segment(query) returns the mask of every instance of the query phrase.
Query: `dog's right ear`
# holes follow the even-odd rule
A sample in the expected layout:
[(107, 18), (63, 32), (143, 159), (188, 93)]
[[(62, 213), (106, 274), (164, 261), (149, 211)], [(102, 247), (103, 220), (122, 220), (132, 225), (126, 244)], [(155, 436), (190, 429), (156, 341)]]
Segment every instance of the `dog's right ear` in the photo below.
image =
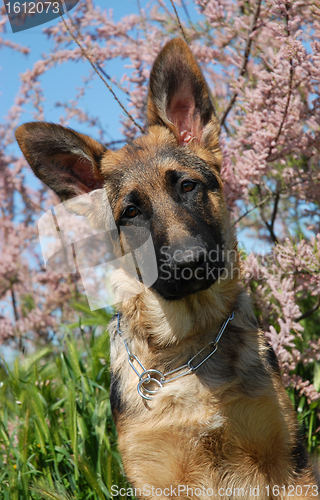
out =
[(158, 56), (151, 71), (149, 89), (147, 113), (148, 125), (160, 125), (165, 126), (171, 130), (175, 136), (178, 144), (183, 146), (194, 140), (214, 152), (219, 150), (218, 142), (220, 130), (220, 126), (214, 112), (209, 90), (204, 77), (188, 45), (181, 38), (175, 38), (166, 44)]
[(100, 159), (106, 148), (101, 144), (87, 136), (56, 124), (32, 122), (20, 126), (15, 133), (17, 141), (24, 155), (36, 176), (51, 188), (64, 201), (103, 187), (103, 178), (99, 169)]

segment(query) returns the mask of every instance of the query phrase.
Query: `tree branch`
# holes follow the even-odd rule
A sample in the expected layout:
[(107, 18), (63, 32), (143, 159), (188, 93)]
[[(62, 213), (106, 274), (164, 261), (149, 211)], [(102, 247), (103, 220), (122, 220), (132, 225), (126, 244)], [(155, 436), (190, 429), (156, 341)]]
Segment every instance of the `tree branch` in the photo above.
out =
[[(257, 21), (260, 13), (261, 0), (257, 0), (256, 7), (252, 19), (249, 32), (246, 43), (243, 62), (240, 72), (239, 77), (243, 77), (245, 75), (249, 58), (252, 42), (252, 35), (256, 28)], [(222, 117), (220, 123), (222, 127), (226, 119), (235, 102), (238, 95), (238, 91), (234, 91), (230, 101)]]
[(317, 181), (317, 177), (313, 177), (315, 178), (301, 180), (301, 179), (290, 185), (277, 190), (276, 194), (273, 192), (268, 195), (262, 200), (251, 208), (249, 209), (237, 219), (234, 223), (235, 226), (240, 220), (241, 220), (254, 210), (260, 207), (265, 204), (265, 203), (279, 194), (280, 195), (288, 191), (297, 185), (300, 185), (304, 183), (304, 182), (308, 182)]
[(278, 207), (279, 202), (280, 198), (280, 194), (279, 191), (277, 191), (275, 196), (275, 200), (273, 212), (271, 220), (271, 222), (269, 223), (265, 221), (266, 226), (269, 231), (271, 238), (274, 243), (278, 243), (278, 240), (274, 232), (274, 223), (276, 218)]
[(135, 121), (131, 114), (127, 111), (114, 92), (110, 86), (99, 72), (96, 67), (87, 54), (85, 50), (69, 28), (62, 14), (61, 13), (61, 18), (66, 29), (69, 34), (74, 41), (78, 46), (80, 49), (84, 57), (88, 60), (92, 67), (99, 77), (104, 83), (113, 96), (116, 101), (124, 112), (128, 117), (141, 132), (144, 133), (144, 131), (142, 127)]
[[(276, 136), (273, 141), (274, 141), (276, 145), (277, 143), (282, 131), (287, 115), (292, 94), (293, 76), (294, 71), (293, 68), (293, 62), (291, 57), (289, 60), (290, 67), (289, 74), (289, 76), (288, 91), (286, 103), (281, 122)], [(271, 161), (273, 160), (271, 152), (274, 147), (275, 146), (270, 146), (269, 154), (268, 155), (266, 159), (266, 161)], [(289, 23), (289, 16), (287, 13), (286, 17), (287, 29), (287, 34), (288, 38), (290, 36)]]
[(294, 319), (294, 321), (299, 322), (309, 317), (315, 312), (319, 309), (320, 305), (320, 295), (317, 302), (311, 309), (310, 309), (303, 314), (297, 318)]
[(11, 293), (12, 303), (14, 313), (15, 321), (17, 322), (19, 319), (19, 314), (17, 309), (15, 293), (13, 287), (13, 283), (10, 288)]
[(177, 20), (178, 24), (184, 39), (187, 44), (189, 45), (189, 42), (185, 32), (183, 28), (178, 14), (174, 4), (173, 0), (170, 0), (171, 3), (175, 13)]
[(184, 10), (187, 18), (190, 23), (191, 23), (191, 19), (186, 5), (184, 1), (185, 0), (181, 0), (181, 3)]
[(248, 210), (237, 219), (234, 223), (235, 226), (240, 220), (241, 220), (254, 210), (258, 208), (264, 204), (272, 198), (273, 198), (274, 194), (274, 192), (266, 197), (261, 201)]
[(129, 96), (130, 94), (124, 87), (117, 82), (112, 80), (112, 79), (104, 70), (100, 65), (101, 64), (95, 63), (96, 66), (102, 74), (116, 86), (117, 86), (117, 88)]

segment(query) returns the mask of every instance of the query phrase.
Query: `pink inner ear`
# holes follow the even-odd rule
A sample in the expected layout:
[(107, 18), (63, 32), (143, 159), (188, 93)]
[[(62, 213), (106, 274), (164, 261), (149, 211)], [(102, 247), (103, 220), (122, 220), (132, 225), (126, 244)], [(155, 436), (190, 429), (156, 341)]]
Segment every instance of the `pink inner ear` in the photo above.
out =
[(201, 141), (203, 131), (200, 120), (200, 113), (196, 108), (194, 99), (192, 95), (190, 87), (186, 85), (182, 85), (179, 90), (179, 92), (174, 95), (167, 109), (167, 115), (169, 119), (176, 127), (178, 131), (179, 144), (182, 145), (187, 144), (190, 140), (195, 138), (200, 141)]
[(81, 184), (80, 188), (82, 191), (87, 193), (100, 188), (104, 185), (100, 180), (96, 178), (93, 171), (92, 164), (85, 159), (79, 159), (74, 161), (71, 168), (75, 175), (79, 180)]

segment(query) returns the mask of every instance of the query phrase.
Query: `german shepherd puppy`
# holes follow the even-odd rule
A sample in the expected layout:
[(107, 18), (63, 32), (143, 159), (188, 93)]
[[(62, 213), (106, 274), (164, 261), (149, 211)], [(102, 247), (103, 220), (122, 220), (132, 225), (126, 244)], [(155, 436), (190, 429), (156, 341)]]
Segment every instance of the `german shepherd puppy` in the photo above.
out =
[(47, 123), (29, 123), (17, 128), (16, 138), (33, 172), (65, 201), (98, 189), (100, 195), (81, 209), (89, 218), (104, 221), (105, 198), (109, 200), (117, 227), (124, 226), (147, 229), (152, 236), (159, 276), (149, 289), (123, 270), (115, 271), (114, 281), (119, 314), (110, 324), (112, 372), (111, 402), (126, 474), (138, 497), (163, 499), (176, 497), (206, 499), (213, 497), (274, 499), (318, 497), (318, 488), (300, 436), (294, 411), (282, 384), (275, 356), (258, 327), (249, 299), (239, 282), (239, 264), (236, 240), (224, 197), (220, 171), (222, 156), (219, 147), (219, 123), (215, 115), (207, 84), (189, 48), (183, 40), (176, 38), (165, 46), (157, 58), (151, 71), (147, 110), (148, 133), (115, 152), (106, 150), (105, 146), (86, 136), (61, 126)]

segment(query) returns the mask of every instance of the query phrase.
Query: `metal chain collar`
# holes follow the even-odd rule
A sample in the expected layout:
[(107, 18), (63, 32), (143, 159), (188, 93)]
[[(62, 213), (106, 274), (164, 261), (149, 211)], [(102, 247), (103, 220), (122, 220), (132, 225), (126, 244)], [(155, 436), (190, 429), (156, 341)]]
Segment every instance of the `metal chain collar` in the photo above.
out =
[[(154, 369), (146, 369), (136, 355), (131, 352), (120, 328), (120, 312), (117, 316), (117, 330), (124, 343), (128, 356), (128, 360), (129, 364), (138, 377), (139, 381), (137, 387), (138, 394), (145, 400), (151, 400), (154, 395), (162, 388), (164, 384), (171, 382), (196, 370), (212, 356), (217, 350), (220, 339), (228, 324), (234, 317), (234, 312), (232, 312), (228, 318), (223, 324), (215, 340), (210, 342), (195, 355), (185, 364), (173, 370), (163, 374), (161, 371)], [(201, 361), (194, 367), (191, 363), (205, 350), (213, 344), (213, 350)], [(138, 364), (142, 370), (142, 373), (139, 373), (138, 369), (134, 366), (134, 361)], [(186, 370), (177, 375), (173, 375), (182, 370)]]

